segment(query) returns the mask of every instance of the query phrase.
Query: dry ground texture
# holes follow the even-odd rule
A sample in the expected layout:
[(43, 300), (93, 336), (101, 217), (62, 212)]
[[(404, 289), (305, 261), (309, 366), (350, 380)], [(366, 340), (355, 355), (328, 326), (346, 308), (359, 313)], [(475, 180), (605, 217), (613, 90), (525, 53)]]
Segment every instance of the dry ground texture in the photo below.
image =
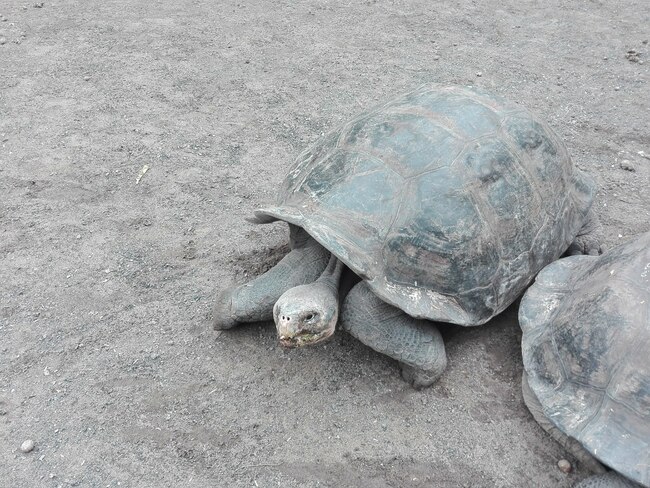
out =
[[(555, 464), (567, 454), (536, 425), (521, 401), (519, 338), (515, 308), (481, 329), (444, 328), (450, 365), (438, 385), (415, 392), (399, 378), (397, 365), (342, 333), (318, 348), (285, 351), (277, 344), (271, 324), (256, 324), (220, 334), (210, 330), (211, 302), (218, 287), (244, 281), (268, 268), (286, 251), (287, 231), (283, 225), (255, 226), (244, 221), (256, 207), (271, 200), (292, 159), (323, 132), (384, 98), (426, 82), (472, 84), (493, 90), (540, 113), (565, 140), (577, 165), (592, 174), (601, 187), (595, 206), (602, 218), (604, 242), (610, 247), (650, 228), (650, 133), (649, 129), (650, 7), (646, 1), (396, 1), (63, 0), (33, 4), (33, 0), (0, 1), (0, 353), (0, 486), (5, 487), (536, 487), (567, 487), (587, 474), (579, 465), (567, 476)], [(26, 455), (18, 450), (24, 439), (33, 439), (37, 447)], [(135, 182), (145, 164), (150, 170)]]

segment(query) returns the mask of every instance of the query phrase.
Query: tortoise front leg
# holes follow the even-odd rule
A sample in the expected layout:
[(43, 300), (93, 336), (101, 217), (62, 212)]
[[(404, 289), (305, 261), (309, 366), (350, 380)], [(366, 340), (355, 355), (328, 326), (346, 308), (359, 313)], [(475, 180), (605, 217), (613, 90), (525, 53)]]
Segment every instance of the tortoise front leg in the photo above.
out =
[(365, 282), (360, 282), (352, 288), (344, 300), (341, 316), (342, 327), (356, 338), (371, 348), (398, 361), (402, 370), (402, 377), (415, 388), (422, 388), (430, 385), (438, 379), (446, 367), (447, 361), (443, 340), (438, 330), (432, 322), (415, 319), (398, 308), (388, 304), (377, 297)]
[(330, 253), (319, 244), (300, 227), (290, 225), (290, 234), (292, 249), (279, 263), (262, 275), (248, 283), (221, 291), (218, 295), (213, 310), (213, 327), (218, 330), (229, 329), (240, 323), (253, 322), (269, 320), (273, 319), (273, 306), (280, 296), (289, 289), (299, 285), (313, 282), (321, 275), (329, 260)]
[(597, 255), (602, 254), (603, 250), (599, 240), (599, 236), (601, 229), (601, 224), (592, 206), (588, 212), (585, 222), (572, 243), (567, 250), (567, 254), (572, 255), (578, 255), (582, 254), (587, 255)]

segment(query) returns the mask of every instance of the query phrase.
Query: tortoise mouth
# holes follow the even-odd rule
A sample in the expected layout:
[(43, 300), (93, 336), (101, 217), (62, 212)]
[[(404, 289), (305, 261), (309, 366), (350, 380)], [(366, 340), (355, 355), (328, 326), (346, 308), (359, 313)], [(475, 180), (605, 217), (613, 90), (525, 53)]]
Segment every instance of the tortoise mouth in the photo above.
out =
[(313, 345), (328, 339), (333, 335), (334, 329), (328, 329), (318, 333), (305, 332), (292, 335), (285, 334), (279, 335), (279, 341), (282, 346), (288, 348), (295, 348)]

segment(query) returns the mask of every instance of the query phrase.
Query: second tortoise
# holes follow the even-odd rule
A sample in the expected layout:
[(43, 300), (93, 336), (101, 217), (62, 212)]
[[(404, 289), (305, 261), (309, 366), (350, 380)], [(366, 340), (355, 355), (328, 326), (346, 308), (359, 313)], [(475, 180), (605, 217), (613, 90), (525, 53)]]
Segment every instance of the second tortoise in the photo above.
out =
[(616, 471), (590, 477), (579, 484), (579, 488), (650, 488), (650, 313), (650, 231), (598, 257), (588, 256), (571, 256), (552, 263), (540, 273), (521, 301), (519, 318), (523, 333), (522, 352), (525, 372), (522, 383), (524, 399), (536, 420), (584, 464), (598, 472), (604, 471), (599, 461)]

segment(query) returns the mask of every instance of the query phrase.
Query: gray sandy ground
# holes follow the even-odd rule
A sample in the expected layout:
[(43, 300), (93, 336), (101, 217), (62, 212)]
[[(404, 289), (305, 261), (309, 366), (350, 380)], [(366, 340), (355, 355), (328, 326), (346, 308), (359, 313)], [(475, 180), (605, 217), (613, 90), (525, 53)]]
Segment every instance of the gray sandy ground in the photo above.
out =
[[(450, 367), (436, 386), (416, 393), (400, 380), (397, 366), (342, 333), (323, 346), (289, 352), (278, 347), (271, 324), (252, 325), (220, 335), (209, 328), (210, 305), (217, 287), (243, 281), (273, 265), (286, 249), (287, 230), (283, 226), (257, 227), (243, 221), (254, 208), (269, 201), (293, 157), (323, 132), (389, 95), (432, 81), (480, 85), (528, 106), (548, 120), (566, 142), (577, 164), (594, 176), (601, 188), (596, 202), (608, 247), (650, 228), (650, 159), (650, 135), (649, 38), (650, 12), (647, 2), (395, 1), (46, 1), (39, 9), (30, 1), (2, 0), (0, 8), (0, 126), (0, 486), (182, 487), (567, 487), (586, 474), (580, 467), (567, 476), (555, 467), (565, 454), (534, 422), (521, 401), (519, 335), (514, 308), (481, 329), (444, 328)], [(25, 455), (18, 450), (25, 439), (34, 439), (37, 448)], [(144, 164), (150, 169), (135, 183)]]

